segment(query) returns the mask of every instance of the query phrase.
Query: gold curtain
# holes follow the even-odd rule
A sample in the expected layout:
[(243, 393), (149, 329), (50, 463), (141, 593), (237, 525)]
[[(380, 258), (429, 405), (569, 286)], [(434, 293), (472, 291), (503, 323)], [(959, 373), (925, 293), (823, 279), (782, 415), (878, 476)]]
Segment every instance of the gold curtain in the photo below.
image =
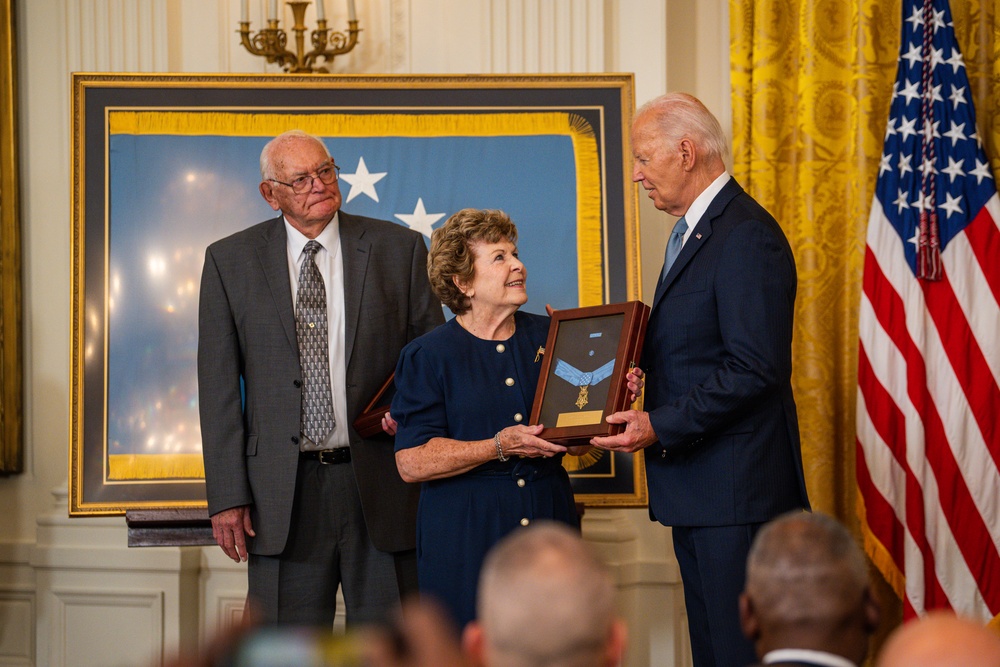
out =
[[(859, 307), (865, 237), (897, 66), (902, 16), (901, 0), (730, 0), (734, 169), (737, 180), (783, 225), (796, 257), (799, 278), (793, 348), (794, 386), (798, 407), (807, 485), (815, 508), (833, 514), (855, 528), (855, 409)], [(956, 0), (951, 3), (956, 34), (967, 66), (980, 132), (995, 173), (1000, 173), (1000, 41), (995, 0)]]

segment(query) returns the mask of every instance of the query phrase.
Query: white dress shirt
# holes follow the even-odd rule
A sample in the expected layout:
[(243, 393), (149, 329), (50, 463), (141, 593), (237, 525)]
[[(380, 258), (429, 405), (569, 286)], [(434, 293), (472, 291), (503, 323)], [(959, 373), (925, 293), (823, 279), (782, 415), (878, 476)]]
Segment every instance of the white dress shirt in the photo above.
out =
[(763, 656), (762, 663), (766, 665), (774, 663), (793, 663), (797, 662), (820, 665), (827, 667), (858, 667), (853, 662), (841, 656), (822, 651), (806, 649), (790, 649), (778, 649), (767, 653)]
[(726, 172), (723, 172), (694, 200), (685, 213), (684, 217), (688, 227), (682, 241), (682, 247), (690, 236), (710, 204), (732, 177)]

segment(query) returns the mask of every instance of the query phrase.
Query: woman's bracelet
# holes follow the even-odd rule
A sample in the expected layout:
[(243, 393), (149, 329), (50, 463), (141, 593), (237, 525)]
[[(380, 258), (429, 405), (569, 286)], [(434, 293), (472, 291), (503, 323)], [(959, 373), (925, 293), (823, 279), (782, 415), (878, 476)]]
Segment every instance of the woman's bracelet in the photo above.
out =
[(496, 448), (497, 456), (500, 462), (505, 462), (509, 460), (509, 457), (504, 454), (501, 444), (500, 437), (500, 430), (494, 435), (494, 443)]

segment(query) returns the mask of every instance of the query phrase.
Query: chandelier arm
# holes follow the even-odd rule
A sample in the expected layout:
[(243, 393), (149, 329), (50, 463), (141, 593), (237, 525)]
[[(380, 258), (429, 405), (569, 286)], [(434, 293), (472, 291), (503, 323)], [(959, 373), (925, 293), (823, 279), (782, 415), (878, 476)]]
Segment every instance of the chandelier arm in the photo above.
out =
[(265, 57), (268, 63), (277, 63), (287, 72), (328, 72), (327, 67), (318, 67), (318, 62), (321, 57), (328, 66), (336, 56), (345, 54), (354, 49), (358, 42), (358, 20), (349, 20), (347, 33), (333, 32), (328, 28), (326, 18), (317, 19), (317, 29), (310, 32), (311, 51), (305, 52), (304, 38), (306, 30), (304, 23), (305, 8), (309, 3), (302, 0), (290, 0), (287, 4), (291, 7), (294, 18), (292, 29), (296, 44), (296, 54), (288, 49), (288, 33), (279, 28), (279, 21), (275, 18), (268, 18), (266, 27), (254, 34), (250, 29), (250, 21), (240, 21), (238, 31), (243, 47), (253, 55)]

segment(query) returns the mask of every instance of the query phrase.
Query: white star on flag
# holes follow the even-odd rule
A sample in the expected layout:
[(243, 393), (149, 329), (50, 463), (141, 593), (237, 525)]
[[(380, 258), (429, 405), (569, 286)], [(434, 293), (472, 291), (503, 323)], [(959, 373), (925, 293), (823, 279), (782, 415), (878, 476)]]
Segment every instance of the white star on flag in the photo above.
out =
[(917, 119), (912, 117), (908, 119), (904, 118), (897, 130), (904, 140), (912, 136), (916, 135), (916, 131), (915, 126)]
[(899, 170), (901, 175), (904, 175), (908, 172), (913, 172), (913, 169), (911, 165), (912, 155), (901, 155), (900, 157)]
[(903, 54), (902, 59), (907, 60), (911, 68), (916, 63), (922, 61), (922, 54), (921, 56), (922, 46), (920, 43), (915, 43), (910, 45), (909, 51), (904, 56)]
[(880, 174), (891, 169), (891, 155), (883, 154), (880, 160)]
[(964, 60), (961, 54), (957, 49), (953, 49), (951, 57), (945, 62), (950, 65), (951, 65), (953, 69), (953, 73), (957, 73), (957, 72), (960, 67), (964, 67)]
[(358, 166), (354, 174), (341, 173), (340, 178), (352, 186), (351, 187), (345, 203), (348, 203), (359, 195), (364, 194), (371, 198), (376, 202), (380, 202), (374, 185), (387, 175), (387, 172), (381, 172), (373, 173), (369, 172), (363, 157), (360, 157)]
[(948, 137), (951, 141), (952, 148), (960, 140), (966, 139), (964, 132), (965, 123), (957, 124), (953, 121), (951, 121), (951, 129), (947, 132), (945, 132), (943, 136)]
[(398, 218), (408, 225), (410, 229), (420, 232), (429, 238), (432, 232), (432, 225), (446, 215), (443, 213), (427, 213), (422, 198), (418, 198), (413, 214), (393, 214)]
[(962, 104), (967, 103), (964, 96), (965, 88), (963, 87), (957, 87), (952, 83), (952, 92), (949, 98), (954, 104), (956, 110), (961, 102)]
[(952, 214), (961, 214), (962, 210), (961, 206), (962, 198), (953, 196), (952, 194), (945, 192), (946, 201), (939, 206), (939, 208), (947, 212), (948, 217), (950, 218)]
[(974, 175), (977, 179), (977, 185), (982, 183), (983, 178), (992, 179), (992, 175), (989, 164), (990, 163), (981, 161), (977, 157), (976, 162), (976, 168), (969, 172), (969, 175)]
[(907, 194), (901, 189), (899, 189), (898, 196), (896, 200), (892, 203), (896, 204), (898, 208), (898, 212), (901, 212), (905, 208), (909, 208), (909, 204), (907, 200)]
[(944, 173), (950, 177), (950, 182), (954, 182), (956, 178), (961, 177), (966, 175), (963, 169), (964, 160), (955, 160), (952, 156), (948, 155), (947, 158), (949, 163), (947, 167), (941, 170)]
[(920, 93), (918, 89), (920, 85), (920, 81), (919, 80), (912, 82), (907, 81), (906, 84), (900, 94), (906, 98), (907, 103), (920, 97)]

